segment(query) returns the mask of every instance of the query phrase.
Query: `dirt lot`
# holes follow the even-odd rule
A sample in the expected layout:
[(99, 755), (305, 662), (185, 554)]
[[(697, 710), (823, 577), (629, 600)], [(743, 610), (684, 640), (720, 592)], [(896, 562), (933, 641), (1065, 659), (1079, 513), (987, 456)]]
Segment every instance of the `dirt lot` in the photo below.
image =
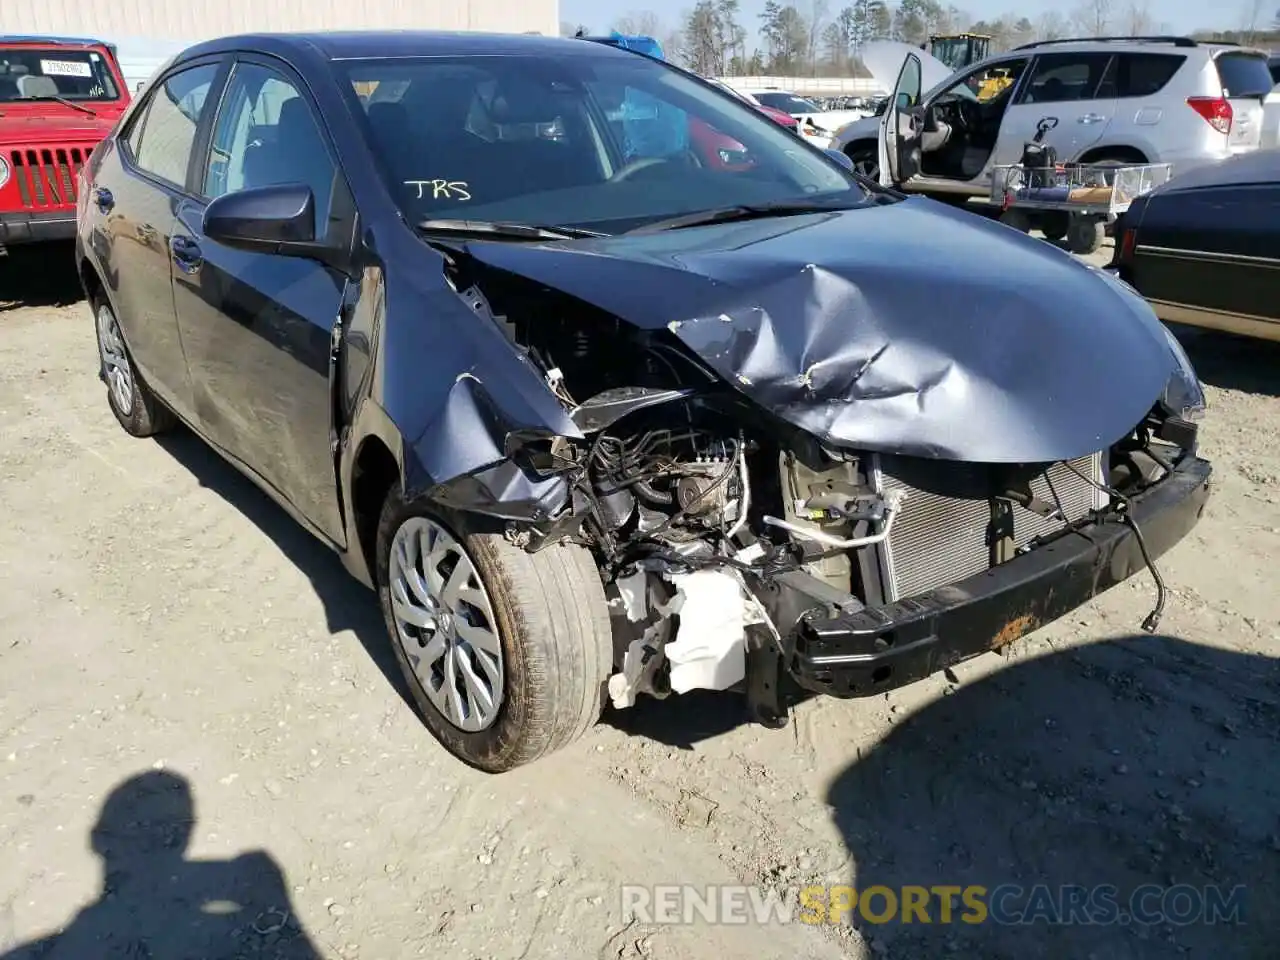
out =
[[(1188, 340), (1211, 397), (1203, 448), (1216, 465), (1218, 490), (1202, 525), (1159, 566), (1174, 593), (1157, 637), (1138, 631), (1155, 593), (1144, 575), (1000, 656), (990, 655), (959, 668), (956, 687), (940, 676), (880, 700), (802, 703), (783, 732), (746, 726), (732, 696), (689, 697), (610, 718), (573, 749), (509, 776), (483, 777), (446, 758), (408, 709), (371, 597), (251, 485), (185, 433), (158, 442), (130, 440), (108, 414), (85, 304), (63, 302), (72, 280), (62, 251), (1, 266), (0, 341), (0, 486), (7, 521), (0, 527), (0, 955), (74, 923), (57, 958), (135, 957), (608, 958), (1005, 957), (1275, 957), (1280, 905), (1280, 591), (1280, 350), (1206, 335)], [(651, 925), (623, 922), (619, 884), (758, 882), (785, 886), (805, 883), (1117, 885), (1246, 885), (1244, 925), (982, 926), (917, 922), (862, 927)]]

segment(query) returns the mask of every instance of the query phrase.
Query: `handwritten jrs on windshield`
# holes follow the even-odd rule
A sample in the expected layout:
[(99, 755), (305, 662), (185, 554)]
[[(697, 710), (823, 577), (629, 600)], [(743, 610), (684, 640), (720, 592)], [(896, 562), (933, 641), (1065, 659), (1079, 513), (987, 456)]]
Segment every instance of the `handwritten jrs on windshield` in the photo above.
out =
[(468, 183), (463, 181), (449, 181), (441, 179), (430, 180), (414, 180), (404, 181), (405, 185), (417, 188), (417, 199), (424, 199), (429, 196), (433, 199), (450, 199), (464, 201), (471, 200)]

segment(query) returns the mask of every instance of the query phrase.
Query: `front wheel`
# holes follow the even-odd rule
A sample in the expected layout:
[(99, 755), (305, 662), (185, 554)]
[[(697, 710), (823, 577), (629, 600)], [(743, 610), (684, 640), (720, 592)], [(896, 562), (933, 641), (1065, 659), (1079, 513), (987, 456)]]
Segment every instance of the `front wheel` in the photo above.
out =
[(878, 182), (880, 173), (878, 151), (877, 146), (858, 143), (846, 145), (844, 151), (853, 163), (854, 171), (866, 178)]
[(469, 765), (494, 773), (512, 770), (574, 742), (599, 719), (613, 656), (610, 620), (602, 582), (590, 553), (579, 545), (559, 544), (531, 554), (497, 533), (469, 529), (468, 518), (421, 500), (405, 503), (397, 487), (386, 499), (378, 529), (377, 568), (380, 603), (397, 658), (424, 723), (448, 751)]

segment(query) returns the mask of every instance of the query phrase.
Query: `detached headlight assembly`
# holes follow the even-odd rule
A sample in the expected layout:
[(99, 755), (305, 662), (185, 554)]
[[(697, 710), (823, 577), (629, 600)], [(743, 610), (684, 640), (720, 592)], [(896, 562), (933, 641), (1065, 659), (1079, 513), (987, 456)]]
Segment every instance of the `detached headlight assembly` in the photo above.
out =
[(1163, 327), (1169, 347), (1176, 360), (1177, 368), (1170, 377), (1160, 398), (1161, 405), (1166, 412), (1187, 421), (1197, 421), (1203, 418), (1206, 408), (1206, 399), (1200, 382), (1192, 364), (1181, 343), (1167, 327)]

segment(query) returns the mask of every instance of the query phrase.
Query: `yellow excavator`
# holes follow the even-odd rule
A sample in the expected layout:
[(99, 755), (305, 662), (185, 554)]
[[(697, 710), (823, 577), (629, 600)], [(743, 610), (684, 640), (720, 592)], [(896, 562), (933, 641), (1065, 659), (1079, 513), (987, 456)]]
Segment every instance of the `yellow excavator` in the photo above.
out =
[(955, 34), (930, 36), (927, 45), (922, 45), (932, 56), (956, 71), (979, 61), (988, 56), (991, 40), (990, 36), (972, 33), (959, 33)]
[[(954, 34), (930, 36), (927, 44), (920, 45), (931, 55), (955, 71), (961, 70), (986, 58), (990, 51), (992, 36), (966, 32)], [(975, 93), (979, 100), (985, 102), (995, 97), (1012, 83), (1013, 78), (1007, 69), (994, 68), (983, 77)]]

